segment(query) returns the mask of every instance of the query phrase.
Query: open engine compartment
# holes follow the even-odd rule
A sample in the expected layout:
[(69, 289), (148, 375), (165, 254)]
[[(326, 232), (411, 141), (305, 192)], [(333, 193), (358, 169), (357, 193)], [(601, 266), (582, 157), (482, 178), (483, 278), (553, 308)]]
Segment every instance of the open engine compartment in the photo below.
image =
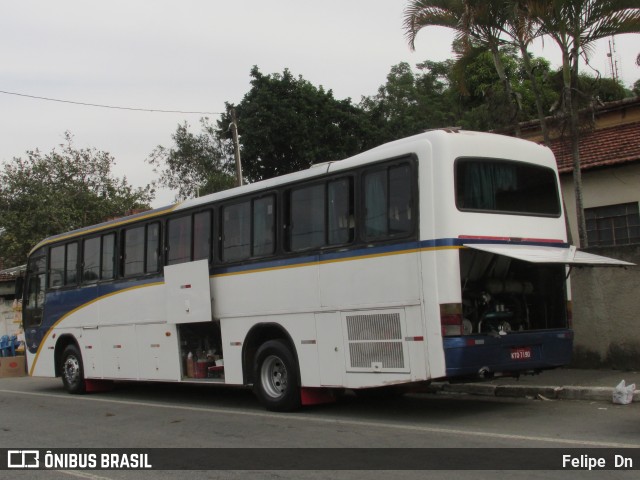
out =
[(470, 249), (461, 249), (460, 258), (463, 320), (464, 334), (504, 334), (510, 332), (565, 328), (568, 328), (568, 318), (566, 266), (556, 264), (535, 264), (501, 255)]

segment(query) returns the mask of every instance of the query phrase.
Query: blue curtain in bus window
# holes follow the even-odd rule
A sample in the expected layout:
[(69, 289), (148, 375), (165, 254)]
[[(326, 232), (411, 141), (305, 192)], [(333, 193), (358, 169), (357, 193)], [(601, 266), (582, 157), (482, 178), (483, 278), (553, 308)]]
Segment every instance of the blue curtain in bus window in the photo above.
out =
[(49, 280), (49, 288), (54, 288), (62, 286), (64, 282), (65, 254), (65, 245), (55, 247), (51, 248), (50, 253)]
[(115, 268), (115, 234), (107, 234), (102, 237), (102, 254), (101, 279), (106, 280), (114, 278)]
[(274, 252), (275, 242), (274, 233), (275, 229), (274, 200), (274, 196), (269, 196), (254, 200), (253, 207), (253, 256), (260, 256), (269, 255)]
[(125, 237), (124, 246), (124, 276), (131, 276), (144, 273), (144, 262), (145, 258), (144, 254), (145, 244), (145, 227), (143, 226), (127, 229), (124, 233)]
[(335, 181), (329, 182), (328, 187), (328, 243), (331, 245), (336, 245), (348, 243), (352, 240), (352, 219), (351, 217), (352, 207), (351, 184), (350, 179), (341, 179)]
[(387, 173), (384, 169), (376, 172), (367, 173), (364, 178), (365, 190), (365, 233), (368, 238), (379, 238), (387, 235), (388, 231), (387, 198)]
[(463, 198), (464, 203), (463, 208), (485, 210), (497, 210), (501, 208), (498, 202), (501, 193), (517, 190), (518, 184), (516, 167), (507, 163), (487, 162), (474, 161), (461, 163), (464, 169), (464, 194)]
[(76, 242), (67, 244), (66, 263), (66, 268), (65, 285), (72, 285), (77, 283), (78, 269), (78, 244)]
[(204, 211), (206, 212), (201, 212), (194, 215), (194, 245), (193, 260), (210, 259), (211, 231), (211, 211)]
[(412, 219), (411, 205), (412, 201), (411, 178), (411, 168), (407, 165), (401, 165), (389, 169), (389, 233), (394, 235), (399, 234), (409, 233), (411, 229)]
[(250, 213), (251, 209), (250, 202), (249, 201), (229, 206), (223, 208), (223, 261), (235, 261), (245, 259), (250, 257), (250, 248), (251, 244), (250, 239), (251, 224)]
[(319, 247), (325, 245), (325, 188), (324, 184), (315, 185), (298, 189), (291, 192), (291, 210), (290, 247), (295, 251)]
[(83, 256), (83, 266), (82, 281), (85, 283), (94, 283), (99, 279), (100, 269), (100, 247), (101, 237), (95, 237), (84, 241)]
[(148, 273), (157, 272), (159, 265), (159, 237), (160, 227), (158, 222), (147, 225), (146, 253), (146, 264), (145, 271)]
[(167, 224), (169, 249), (167, 261), (167, 265), (171, 265), (191, 261), (191, 216), (184, 216), (182, 217), (169, 220)]

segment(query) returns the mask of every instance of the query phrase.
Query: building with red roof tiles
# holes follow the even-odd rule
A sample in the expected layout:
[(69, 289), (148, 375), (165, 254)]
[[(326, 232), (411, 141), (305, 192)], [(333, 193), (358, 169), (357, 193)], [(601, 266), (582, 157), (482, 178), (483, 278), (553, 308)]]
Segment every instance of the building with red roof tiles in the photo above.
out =
[[(589, 242), (589, 246), (614, 246), (640, 243), (640, 96), (617, 101), (610, 102), (595, 108), (590, 114), (592, 128), (582, 132), (580, 139), (580, 154), (583, 188), (583, 197)], [(566, 209), (570, 224), (573, 243), (578, 244), (573, 178), (573, 165), (570, 136), (563, 134), (562, 130), (552, 128), (551, 146), (557, 161)], [(543, 143), (538, 121), (532, 121), (522, 125), (523, 137), (533, 141)]]

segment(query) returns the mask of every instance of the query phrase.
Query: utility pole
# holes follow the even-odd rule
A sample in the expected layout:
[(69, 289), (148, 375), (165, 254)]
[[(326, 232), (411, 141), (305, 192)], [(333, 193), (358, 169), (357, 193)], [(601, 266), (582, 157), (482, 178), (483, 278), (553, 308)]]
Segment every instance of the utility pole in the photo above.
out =
[(243, 185), (242, 175), (242, 171), (239, 142), (238, 137), (238, 132), (236, 116), (235, 108), (232, 108), (230, 114), (231, 112), (231, 126), (233, 138), (236, 168), (236, 181), (238, 187)]

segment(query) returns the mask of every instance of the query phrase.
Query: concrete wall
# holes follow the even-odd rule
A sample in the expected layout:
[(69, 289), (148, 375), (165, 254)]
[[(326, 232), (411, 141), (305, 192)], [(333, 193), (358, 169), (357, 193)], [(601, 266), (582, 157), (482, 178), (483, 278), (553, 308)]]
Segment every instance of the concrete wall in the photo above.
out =
[[(573, 324), (575, 335), (573, 366), (580, 368), (611, 368), (623, 370), (640, 370), (640, 266), (624, 268), (605, 267), (591, 268), (574, 268), (571, 275), (573, 306)], [(595, 254), (621, 259), (640, 265), (640, 244), (626, 246), (589, 248), (585, 250)]]

